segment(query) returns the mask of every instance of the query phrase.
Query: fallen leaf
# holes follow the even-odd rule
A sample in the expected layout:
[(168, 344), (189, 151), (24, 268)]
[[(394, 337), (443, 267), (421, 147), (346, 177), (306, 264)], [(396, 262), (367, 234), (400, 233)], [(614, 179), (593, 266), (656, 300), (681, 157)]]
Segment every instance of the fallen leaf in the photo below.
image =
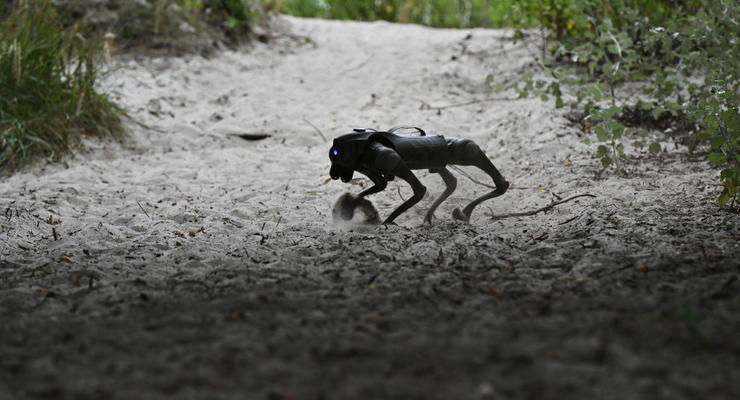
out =
[(486, 291), (486, 294), (497, 297), (503, 297), (503, 293), (500, 292), (492, 288), (488, 288)]
[(267, 294), (265, 293), (261, 293), (257, 295), (258, 299), (266, 303), (268, 303), (271, 301), (271, 297)]
[(444, 259), (444, 256), (443, 251), (440, 247), (439, 252), (439, 253), (437, 257), (434, 261), (436, 265), (439, 265), (443, 263)]
[(233, 319), (241, 320), (245, 318), (244, 313), (238, 310), (234, 310), (231, 315)]
[(562, 165), (565, 167), (569, 167), (573, 165), (574, 164), (570, 161), (568, 161)]
[(273, 135), (262, 133), (228, 133), (227, 135), (236, 137), (249, 141), (253, 141), (262, 140), (270, 137)]

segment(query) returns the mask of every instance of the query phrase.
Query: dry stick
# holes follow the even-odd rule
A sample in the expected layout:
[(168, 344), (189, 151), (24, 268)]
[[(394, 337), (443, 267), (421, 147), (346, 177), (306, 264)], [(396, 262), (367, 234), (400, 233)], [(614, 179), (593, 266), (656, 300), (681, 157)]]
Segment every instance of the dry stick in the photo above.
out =
[(149, 219), (153, 219), (151, 217), (139, 202), (138, 200), (136, 201), (138, 205), (145, 214)]
[(397, 189), (399, 197), (405, 202), (406, 199), (402, 196), (400, 189), (400, 186), (397, 186)]
[(304, 121), (314, 128), (315, 131), (320, 135), (324, 142), (325, 143), (328, 141), (320, 129), (310, 122), (308, 119), (304, 118), (303, 117), (303, 121)]
[[(475, 183), (492, 189), (497, 189), (495, 186), (482, 182), (478, 180), (459, 167), (454, 165), (449, 165), (450, 168), (453, 169)], [(528, 187), (514, 187), (513, 184), (507, 190), (516, 190), (533, 189)]]
[(515, 101), (520, 99), (512, 98), (486, 98), (488, 99), (474, 100), (468, 102), (448, 105), (442, 106), (432, 106), (426, 103), (426, 108), (433, 110), (440, 110), (452, 108), (460, 107), (487, 102), (504, 101)]
[(134, 119), (124, 112), (123, 111), (123, 115), (127, 117), (129, 121), (145, 129), (152, 130), (162, 133), (168, 133), (167, 131), (161, 128), (153, 126), (148, 125), (144, 123)]
[(271, 235), (272, 235), (272, 233), (276, 230), (280, 223), (282, 219), (282, 215), (280, 215), (278, 220), (275, 226), (272, 230), (268, 236)]
[(354, 66), (340, 72), (341, 73), (338, 74), (343, 75), (347, 73), (358, 69), (362, 67), (370, 61), (374, 56), (374, 54), (370, 54), (366, 59), (362, 61), (358, 64)]
[(505, 214), (501, 215), (493, 215), (490, 219), (497, 220), (512, 217), (530, 216), (534, 215), (538, 213), (547, 211), (553, 208), (558, 205), (562, 204), (574, 199), (581, 197), (589, 197), (596, 198), (597, 196), (590, 194), (579, 194), (560, 201), (555, 201), (548, 205), (539, 209), (525, 212)]

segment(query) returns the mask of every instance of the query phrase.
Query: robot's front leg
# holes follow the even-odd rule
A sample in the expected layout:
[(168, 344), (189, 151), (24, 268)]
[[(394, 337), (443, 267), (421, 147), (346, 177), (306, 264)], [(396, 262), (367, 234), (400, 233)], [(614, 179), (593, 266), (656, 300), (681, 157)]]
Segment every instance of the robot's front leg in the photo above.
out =
[(426, 189), (412, 172), (401, 158), (399, 154), (392, 149), (386, 147), (379, 144), (375, 143), (373, 149), (376, 153), (375, 163), (375, 167), (387, 176), (395, 176), (400, 178), (409, 183), (414, 193), (413, 196), (408, 199), (392, 212), (385, 220), (383, 224), (391, 224), (401, 214), (420, 201), (426, 192)]

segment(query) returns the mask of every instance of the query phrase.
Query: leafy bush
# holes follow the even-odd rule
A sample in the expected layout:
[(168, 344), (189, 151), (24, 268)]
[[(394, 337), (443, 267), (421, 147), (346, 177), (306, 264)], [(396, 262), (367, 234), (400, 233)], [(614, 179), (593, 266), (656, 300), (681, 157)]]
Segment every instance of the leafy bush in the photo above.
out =
[(452, 0), (296, 0), (284, 0), (281, 10), (284, 13), (299, 16), (359, 20), (384, 20), (393, 22), (416, 23), (440, 27), (489, 27), (528, 26), (537, 20), (524, 11), (524, 3), (540, 3), (532, 0), (524, 2), (513, 0), (492, 1), (488, 0), (472, 0), (466, 1)]
[(105, 95), (95, 91), (99, 73), (96, 63), (102, 51), (102, 44), (84, 36), (77, 25), (64, 30), (59, 22), (51, 0), (19, 1), (16, 7), (0, 9), (3, 24), (0, 30), (0, 169), (7, 171), (27, 163), (39, 155), (57, 157), (77, 141), (80, 136), (86, 134), (114, 136), (121, 132), (116, 108)]
[(249, 39), (259, 11), (259, 0), (143, 0), (139, 1), (123, 0), (56, 0), (55, 5), (66, 26), (81, 20), (85, 27), (100, 37), (110, 32), (115, 35), (115, 42), (123, 51), (132, 50), (163, 54), (178, 54), (194, 52), (207, 52), (212, 50), (215, 42), (231, 45), (237, 45)]
[[(684, 137), (693, 152), (708, 145), (708, 161), (722, 168), (720, 174), (724, 188), (717, 201), (722, 208), (731, 200), (735, 203), (740, 185), (740, 116), (737, 109), (740, 102), (740, 52), (737, 45), (740, 35), (740, 28), (734, 18), (740, 14), (740, 4), (732, 0), (688, 0), (647, 2), (631, 0), (567, 0), (551, 2), (540, 14), (540, 24), (550, 32), (549, 52), (544, 64), (553, 77), (551, 81), (532, 82), (528, 77), (510, 86), (526, 94), (526, 88), (544, 88), (537, 93), (554, 93), (557, 108), (565, 105), (560, 94), (560, 86), (569, 86), (577, 97), (567, 105), (579, 111), (584, 131), (595, 133), (599, 144), (596, 154), (605, 168), (614, 167), (619, 171), (628, 159), (625, 154), (626, 144), (642, 149), (646, 129), (658, 129), (675, 137)], [(638, 82), (641, 90), (635, 93), (619, 89), (629, 82)], [(652, 154), (662, 149), (657, 141), (647, 147)]]

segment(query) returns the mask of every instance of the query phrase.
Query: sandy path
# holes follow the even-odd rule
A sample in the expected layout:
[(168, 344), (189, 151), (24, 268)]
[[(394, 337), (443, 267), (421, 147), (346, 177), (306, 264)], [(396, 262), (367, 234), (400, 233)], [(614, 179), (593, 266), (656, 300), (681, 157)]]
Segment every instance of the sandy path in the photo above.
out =
[[(0, 182), (0, 398), (247, 398), (290, 399), (396, 398), (646, 398), (737, 398), (740, 394), (738, 246), (738, 217), (720, 212), (712, 203), (716, 172), (676, 151), (629, 166), (631, 177), (596, 179), (598, 168), (590, 152), (559, 114), (537, 99), (485, 103), (434, 111), (420, 105), (442, 106), (502, 95), (485, 90), (484, 77), (495, 68), (500, 78), (529, 64), (534, 44), (509, 40), (509, 32), (436, 30), (416, 26), (288, 19), (294, 33), (312, 38), (310, 43), (284, 42), (214, 57), (124, 61), (106, 84), (133, 117), (127, 146), (90, 141), (90, 152), (66, 161), (17, 174)], [(432, 195), (396, 221), (400, 226), (339, 229), (328, 220), (332, 201), (345, 191), (360, 191), (359, 186), (328, 182), (328, 146), (309, 121), (329, 139), (354, 127), (387, 128), (397, 124), (419, 125), (434, 133), (475, 139), (514, 185), (509, 194), (480, 206), (469, 225), (451, 221), (450, 210), (486, 190), (459, 176), (459, 190), (439, 209), (434, 227), (420, 226), (427, 207), (443, 187), (440, 178), (419, 173)], [(572, 202), (535, 217), (491, 221), (488, 215), (520, 211), (547, 204), (556, 195), (563, 197), (588, 192), (599, 196)], [(372, 199), (384, 217), (411, 192), (395, 182)], [(232, 133), (270, 133), (269, 139), (248, 143)]]

